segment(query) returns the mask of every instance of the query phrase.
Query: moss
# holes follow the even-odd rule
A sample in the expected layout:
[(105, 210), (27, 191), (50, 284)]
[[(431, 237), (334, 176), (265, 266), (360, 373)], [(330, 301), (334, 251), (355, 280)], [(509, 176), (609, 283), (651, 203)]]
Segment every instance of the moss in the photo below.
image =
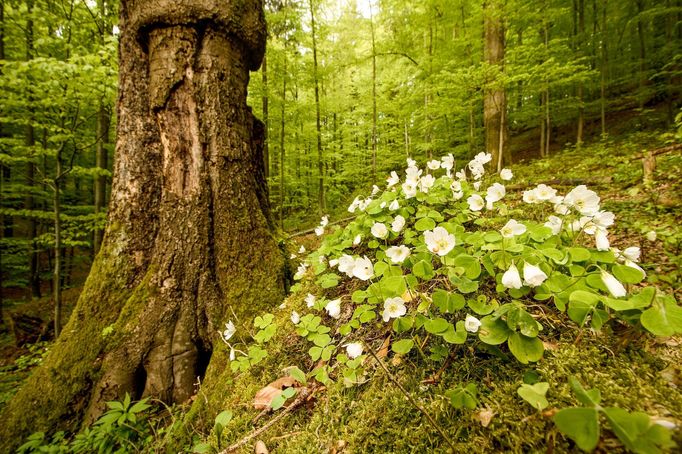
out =
[[(662, 359), (659, 350), (649, 353), (640, 344), (618, 349), (620, 338), (606, 335), (579, 340), (566, 334), (556, 349), (547, 351), (544, 357), (534, 368), (460, 346), (454, 347), (455, 357), (436, 385), (424, 385), (423, 380), (432, 376), (443, 363), (422, 360), (415, 351), (391, 369), (403, 385), (438, 421), (460, 452), (576, 452), (575, 446), (557, 431), (551, 419), (552, 409), (578, 405), (568, 384), (569, 377), (575, 376), (586, 386), (600, 388), (604, 405), (644, 411), (653, 416), (682, 417), (682, 393), (660, 373), (671, 363)], [(368, 360), (366, 364), (370, 371), (367, 384), (350, 389), (336, 382), (317, 395), (313, 405), (299, 409), (276, 424), (260, 437), (272, 452), (289, 453), (316, 453), (345, 447), (345, 452), (448, 452), (449, 447), (421, 413), (409, 403), (402, 393)], [(284, 301), (287, 308), (276, 313), (278, 333), (267, 346), (269, 356), (264, 362), (237, 376), (229, 370), (225, 351), (220, 351), (220, 360), (212, 363), (203, 388), (185, 419), (185, 425), (199, 432), (210, 433), (215, 415), (229, 408), (235, 416), (224, 432), (221, 446), (238, 441), (272, 417), (268, 415), (253, 423), (259, 411), (252, 409), (252, 399), (259, 389), (282, 375), (281, 368), (293, 365), (309, 370), (313, 367), (306, 353), (309, 345), (294, 333), (289, 318), (290, 310), (303, 310), (302, 298), (308, 291), (307, 287)], [(535, 370), (542, 380), (550, 383), (548, 413), (539, 413), (515, 393), (529, 368)], [(457, 385), (473, 382), (478, 386), (480, 405), (476, 411), (458, 410), (451, 407), (443, 393)], [(601, 436), (607, 452), (624, 452), (611, 433), (604, 429)], [(494, 412), (490, 425), (483, 427), (476, 416), (482, 408)], [(241, 452), (252, 452), (253, 446), (248, 444)], [(215, 444), (215, 433), (208, 438)]]

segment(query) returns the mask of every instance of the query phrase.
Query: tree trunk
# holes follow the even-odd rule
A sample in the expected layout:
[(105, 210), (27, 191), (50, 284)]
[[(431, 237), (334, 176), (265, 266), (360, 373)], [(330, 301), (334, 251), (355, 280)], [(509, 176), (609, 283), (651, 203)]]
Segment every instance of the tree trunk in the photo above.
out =
[(279, 196), (279, 223), (280, 229), (284, 230), (284, 211), (285, 189), (285, 113), (286, 101), (287, 79), (287, 56), (286, 54), (287, 48), (285, 43), (284, 54), (284, 58), (282, 80), (282, 96), (281, 107), (280, 130), (280, 162), (279, 169), (280, 173)]
[(318, 165), (318, 208), (321, 216), (326, 209), (324, 185), (324, 165), (322, 143), (320, 104), (318, 66), (317, 49), (315, 23), (315, 18), (313, 0), (309, 0), (309, 6), (311, 17), (311, 29), (313, 49), (313, 65), (314, 87), (316, 114), (317, 153)]
[(264, 175), (266, 179), (270, 176), (270, 167), (269, 144), (269, 101), (268, 84), (267, 59), (265, 55), (262, 62), (261, 70), (263, 90), (262, 99), (262, 111), (264, 127), (263, 143)]
[[(580, 147), (583, 141), (584, 119), (584, 85), (582, 81), (579, 81), (577, 90), (578, 104), (578, 119), (576, 141), (576, 146)], [(576, 44), (578, 55), (582, 57), (582, 53), (585, 27), (584, 0), (577, 0), (577, 7), (578, 9), (577, 14), (578, 20), (577, 29)]]
[(55, 256), (55, 260), (53, 272), (53, 289), (54, 311), (54, 332), (55, 338), (58, 338), (61, 331), (61, 315), (62, 309), (61, 292), (62, 284), (61, 280), (62, 272), (62, 249), (61, 216), (60, 193), (60, 187), (63, 174), (63, 168), (61, 160), (62, 149), (58, 149), (56, 156), (56, 176), (54, 180), (53, 196), (54, 231), (55, 239), (54, 252)]
[(210, 362), (217, 362), (203, 381), (204, 387), (219, 380), (229, 354), (217, 334), (229, 318), (246, 324), (253, 312), (278, 305), (284, 294), (284, 255), (273, 238), (262, 155), (263, 127), (245, 104), (249, 70), (256, 70), (262, 59), (265, 41), (265, 26), (261, 0), (217, 3), (209, 0), (162, 1), (122, 0), (120, 8), (120, 57), (117, 154), (108, 223), (104, 240), (73, 315), (41, 367), (37, 369), (0, 415), (0, 450), (7, 452), (32, 431), (75, 427), (84, 418), (90, 421), (102, 412), (104, 403), (128, 392), (135, 398), (152, 395), (167, 402), (185, 402), (194, 394), (197, 377), (203, 376)]
[[(503, 112), (506, 108), (506, 97), (504, 87), (498, 80), (487, 81), (492, 87), (486, 88), (484, 96), (484, 118), (486, 151), (492, 155), (492, 160), (498, 167), (498, 172), (505, 161), (499, 156), (500, 150), (504, 150), (507, 134), (503, 120)], [(485, 35), (484, 58), (489, 65), (498, 66), (500, 75), (503, 71), (505, 47), (504, 32), (504, 26), (502, 20), (502, 7), (497, 0), (490, 0), (485, 3), (484, 23)]]
[(377, 152), (377, 109), (376, 88), (377, 84), (376, 57), (376, 49), (373, 10), (371, 2), (369, 3), (370, 11), (370, 26), (371, 36), (372, 58), (372, 166), (371, 164), (372, 172), (372, 184), (376, 184), (376, 174)]
[(601, 47), (600, 84), (600, 113), (601, 133), (602, 139), (606, 134), (606, 80), (608, 65), (607, 26), (607, 11), (608, 1), (604, 0), (604, 3), (602, 13)]

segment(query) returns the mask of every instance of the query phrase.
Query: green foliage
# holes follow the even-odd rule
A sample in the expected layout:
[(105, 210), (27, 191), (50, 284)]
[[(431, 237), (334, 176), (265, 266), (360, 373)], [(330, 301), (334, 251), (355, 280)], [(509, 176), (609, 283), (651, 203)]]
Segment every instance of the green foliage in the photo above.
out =
[(574, 407), (561, 409), (554, 415), (553, 419), (559, 430), (574, 441), (578, 447), (584, 451), (591, 452), (596, 448), (600, 438), (600, 414), (603, 415), (611, 430), (628, 450), (640, 454), (658, 453), (674, 446), (669, 429), (651, 420), (647, 413), (637, 412), (629, 412), (620, 408), (600, 406), (601, 398), (598, 389), (587, 390), (573, 377), (570, 382), (577, 399), (584, 407)]
[(465, 408), (473, 411), (479, 404), (477, 397), (478, 392), (475, 383), (470, 383), (464, 386), (458, 386), (451, 390), (446, 391), (445, 396), (448, 397), (452, 406), (457, 409), (461, 409)]

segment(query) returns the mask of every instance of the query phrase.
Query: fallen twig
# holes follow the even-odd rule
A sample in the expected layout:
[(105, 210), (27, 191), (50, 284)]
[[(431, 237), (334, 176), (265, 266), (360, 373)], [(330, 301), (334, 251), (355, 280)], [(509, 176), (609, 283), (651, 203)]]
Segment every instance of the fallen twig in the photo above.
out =
[(227, 454), (235, 451), (244, 446), (250, 441), (263, 433), (294, 410), (302, 405), (308, 398), (312, 394), (308, 388), (301, 388), (297, 398), (281, 412), (260, 428), (256, 429), (239, 441), (231, 445), (218, 454)]

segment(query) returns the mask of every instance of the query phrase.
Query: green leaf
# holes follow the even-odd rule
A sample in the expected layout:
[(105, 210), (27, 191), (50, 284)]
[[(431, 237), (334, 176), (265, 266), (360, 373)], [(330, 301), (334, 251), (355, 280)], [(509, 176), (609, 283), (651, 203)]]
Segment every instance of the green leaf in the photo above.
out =
[(463, 308), (466, 303), (464, 297), (460, 294), (451, 293), (441, 289), (437, 289), (433, 294), (432, 297), (433, 302), (440, 311), (444, 313), (453, 313)]
[(549, 404), (545, 396), (549, 388), (549, 383), (545, 382), (540, 382), (532, 385), (526, 384), (522, 384), (517, 390), (518, 395), (535, 408), (540, 411), (547, 407)]
[(630, 450), (637, 453), (657, 453), (662, 451), (658, 448), (664, 448), (672, 446), (671, 434), (669, 430), (652, 423), (649, 416), (642, 412), (634, 412), (630, 413), (625, 410), (618, 408), (603, 408), (602, 410), (608, 421), (611, 429), (622, 443)]
[(397, 333), (401, 333), (409, 330), (413, 327), (414, 323), (414, 319), (411, 317), (400, 317), (393, 320), (393, 330)]
[(331, 273), (321, 275), (317, 282), (320, 286), (325, 289), (336, 287), (338, 285), (340, 278), (337, 274)]
[(195, 444), (192, 448), (192, 452), (198, 454), (206, 454), (211, 453), (215, 451), (211, 444), (206, 442), (200, 442), (202, 443)]
[(586, 390), (578, 380), (574, 377), (569, 377), (569, 383), (575, 394), (578, 401), (587, 406), (596, 406), (600, 404), (601, 398), (600, 392), (597, 388)]
[(379, 282), (380, 287), (384, 298), (388, 298), (398, 296), (402, 296), (407, 290), (406, 282), (403, 276), (384, 276)]
[(652, 333), (658, 336), (671, 336), (678, 333), (682, 333), (682, 307), (678, 306), (674, 301), (657, 301), (648, 309), (643, 312), (640, 318), (643, 327)]
[(289, 375), (297, 381), (302, 384), (305, 385), (307, 381), (306, 378), (306, 374), (299, 368), (295, 366), (288, 369), (288, 371)]
[(420, 219), (415, 223), (414, 228), (418, 231), (422, 231), (431, 230), (435, 228), (436, 224), (436, 222), (432, 219), (428, 217), (425, 217)]
[(535, 362), (542, 358), (544, 351), (544, 347), (541, 341), (536, 337), (528, 337), (515, 331), (508, 337), (508, 346), (511, 352), (521, 363), (526, 364), (529, 362)]
[(599, 440), (599, 432), (598, 413), (596, 409), (592, 408), (567, 408), (559, 411), (554, 415), (553, 419), (559, 430), (565, 435), (572, 439), (578, 446), (581, 449), (588, 452), (594, 450)]
[(404, 339), (402, 340), (396, 341), (392, 343), (391, 348), (393, 352), (403, 355), (407, 354), (412, 349), (414, 345), (414, 341), (411, 339)]
[(464, 321), (458, 321), (457, 324), (456, 330), (452, 327), (444, 333), (440, 334), (447, 343), (454, 344), (463, 344), (467, 340), (468, 334), (464, 327)]
[(629, 266), (615, 264), (612, 269), (613, 274), (620, 282), (630, 284), (635, 284), (639, 283), (644, 279), (645, 275), (639, 270)]
[(481, 271), (481, 265), (478, 259), (474, 257), (467, 254), (459, 254), (453, 261), (454, 265), (464, 269), (464, 275), (469, 279), (476, 279), (480, 275)]
[(432, 334), (440, 334), (445, 332), (453, 326), (446, 320), (442, 318), (438, 317), (434, 319), (427, 319), (424, 325), (426, 331)]
[(274, 315), (267, 313), (269, 314), (265, 314), (262, 316), (257, 316), (254, 320), (254, 326), (257, 328), (261, 328), (261, 329), (265, 328), (269, 325), (271, 324), (274, 319)]
[(224, 427), (232, 420), (233, 414), (230, 410), (224, 410), (216, 416), (215, 420), (215, 424), (219, 424), (223, 426)]
[(331, 341), (331, 337), (327, 334), (319, 334), (319, 333), (310, 337), (310, 339), (316, 346), (320, 347), (324, 347), (328, 345)]
[(459, 386), (451, 390), (445, 391), (445, 396), (449, 398), (452, 406), (458, 409), (465, 408), (473, 410), (478, 406), (477, 391), (475, 384), (472, 383), (464, 387)]
[(415, 264), (412, 269), (412, 273), (417, 277), (423, 280), (430, 280), (434, 276), (433, 269), (431, 263), (423, 260), (421, 260)]
[(504, 343), (509, 337), (512, 332), (503, 320), (490, 316), (486, 316), (481, 319), (481, 325), (478, 334), (481, 341), (489, 345), (498, 345)]
[(584, 262), (590, 259), (591, 255), (590, 251), (587, 249), (579, 247), (571, 247), (573, 248), (568, 248), (568, 252), (571, 257), (572, 261), (577, 262)]
[(484, 295), (479, 295), (479, 297), (475, 299), (471, 299), (467, 300), (468, 307), (478, 315), (487, 315), (491, 313), (499, 307), (499, 303), (495, 300), (491, 300), (488, 304), (488, 298)]

